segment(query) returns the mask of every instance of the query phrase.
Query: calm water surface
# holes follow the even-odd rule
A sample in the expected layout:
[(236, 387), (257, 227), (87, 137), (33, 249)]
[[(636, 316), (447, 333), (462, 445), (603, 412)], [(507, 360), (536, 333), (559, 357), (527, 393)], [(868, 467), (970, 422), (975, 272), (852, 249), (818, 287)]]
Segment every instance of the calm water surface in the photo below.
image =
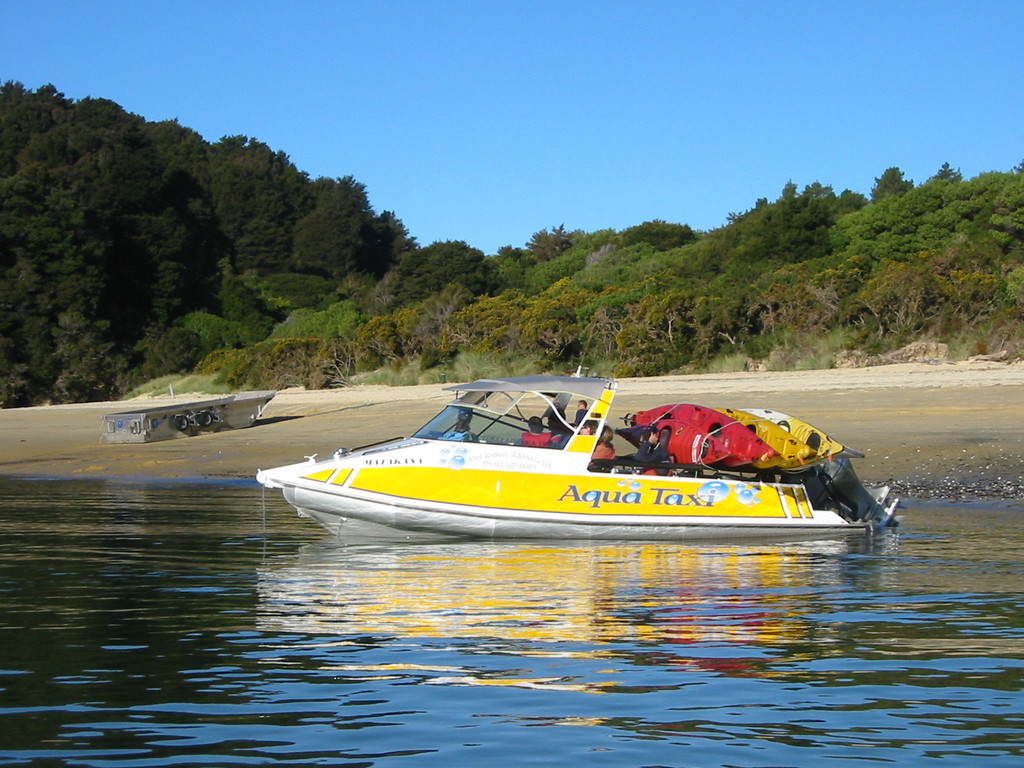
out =
[(1024, 503), (984, 506), (909, 505), (899, 534), (795, 543), (714, 544), (418, 542), (364, 534), (337, 541), (255, 486), (0, 480), (0, 765), (71, 766), (222, 766), (271, 765), (391, 766), (839, 766), (863, 764), (1021, 766), (1024, 762), (1024, 528)]

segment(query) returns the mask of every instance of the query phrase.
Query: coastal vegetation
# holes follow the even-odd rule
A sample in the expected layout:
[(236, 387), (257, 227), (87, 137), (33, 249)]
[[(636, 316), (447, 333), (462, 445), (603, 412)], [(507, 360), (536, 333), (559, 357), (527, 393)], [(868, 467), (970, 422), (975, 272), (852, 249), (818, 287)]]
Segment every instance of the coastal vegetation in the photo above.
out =
[(641, 375), (760, 366), (771, 368), (828, 367), (841, 355), (876, 356), (922, 339), (946, 343), (959, 354), (1024, 355), (1024, 165), (966, 179), (947, 163), (919, 184), (895, 167), (881, 170), (868, 194), (787, 183), (775, 200), (761, 199), (710, 232), (655, 219), (621, 230), (571, 231), (557, 225), (489, 255), (458, 240), (419, 245), (394, 211), (375, 212), (365, 186), (350, 176), (312, 179), (283, 154), (250, 137), (234, 136), (211, 142), (175, 121), (149, 122), (102, 98), (70, 100), (49, 85), (33, 91), (10, 81), (0, 87), (0, 407), (114, 398), (158, 377), (203, 376), (228, 388), (333, 387), (371, 376), (394, 383), (585, 367), (608, 374)]

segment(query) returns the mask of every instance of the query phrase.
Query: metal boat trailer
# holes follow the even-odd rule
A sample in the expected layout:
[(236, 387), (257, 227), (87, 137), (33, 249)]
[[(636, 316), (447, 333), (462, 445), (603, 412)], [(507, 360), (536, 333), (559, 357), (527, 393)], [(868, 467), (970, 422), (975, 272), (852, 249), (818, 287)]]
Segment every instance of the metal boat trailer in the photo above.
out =
[(261, 417), (268, 402), (276, 395), (276, 390), (240, 393), (221, 398), (201, 401), (156, 406), (144, 409), (104, 415), (102, 419), (101, 441), (108, 443), (142, 443), (248, 427)]

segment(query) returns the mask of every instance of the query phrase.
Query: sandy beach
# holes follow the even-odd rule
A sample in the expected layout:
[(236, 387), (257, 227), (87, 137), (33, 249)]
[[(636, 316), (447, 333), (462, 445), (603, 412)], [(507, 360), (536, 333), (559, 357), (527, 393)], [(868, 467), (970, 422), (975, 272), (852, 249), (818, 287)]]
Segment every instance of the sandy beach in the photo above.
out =
[[(929, 489), (953, 488), (978, 495), (1013, 496), (1022, 489), (1021, 459), (1024, 455), (1024, 365), (987, 362), (913, 363), (852, 369), (693, 375), (621, 380), (612, 416), (614, 426), (625, 413), (677, 401), (717, 406), (771, 408), (805, 419), (867, 455), (855, 464), (863, 480), (874, 483), (887, 482), (928, 496)], [(193, 394), (123, 401), (0, 410), (0, 475), (65, 478), (252, 478), (256, 470), (297, 461), (310, 454), (326, 455), (341, 446), (354, 447), (412, 433), (430, 418), (451, 395), (442, 384), (407, 387), (358, 386), (324, 391), (287, 390), (279, 392), (264, 411), (263, 418), (250, 428), (144, 444), (108, 444), (100, 442), (102, 415), (203, 398)]]

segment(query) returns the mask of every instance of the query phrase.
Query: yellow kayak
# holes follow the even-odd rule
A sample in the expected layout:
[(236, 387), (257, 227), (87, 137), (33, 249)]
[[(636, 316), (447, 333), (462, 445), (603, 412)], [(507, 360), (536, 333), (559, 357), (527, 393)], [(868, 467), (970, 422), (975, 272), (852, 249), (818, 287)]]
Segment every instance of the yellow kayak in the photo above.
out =
[(768, 459), (751, 462), (753, 466), (760, 469), (774, 468), (789, 469), (796, 469), (817, 460), (817, 451), (785, 428), (769, 418), (747, 411), (730, 408), (717, 408), (716, 410), (753, 429), (759, 438), (776, 451), (777, 455)]
[(829, 459), (842, 453), (847, 456), (864, 457), (861, 453), (846, 446), (833, 439), (823, 431), (815, 427), (807, 422), (780, 412), (767, 409), (749, 409), (749, 413), (759, 418), (765, 419), (774, 423), (790, 433), (793, 437), (807, 445), (812, 452), (805, 458), (805, 462), (812, 462)]

